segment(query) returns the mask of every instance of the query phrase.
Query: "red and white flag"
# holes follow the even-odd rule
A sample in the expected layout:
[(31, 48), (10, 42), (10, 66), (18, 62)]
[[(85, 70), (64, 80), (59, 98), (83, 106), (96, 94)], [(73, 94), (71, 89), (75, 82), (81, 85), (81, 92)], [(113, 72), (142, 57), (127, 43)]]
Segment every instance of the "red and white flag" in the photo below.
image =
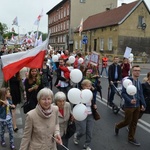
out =
[(14, 53), (7, 55), (1, 56), (2, 64), (2, 69), (4, 77), (4, 80), (7, 81), (15, 74), (19, 71), (24, 67), (35, 68), (41, 68), (43, 63), (43, 60), (45, 56), (45, 53), (47, 49), (48, 42), (49, 36), (48, 36), (47, 40), (42, 43), (41, 45), (34, 48), (30, 50), (25, 51), (16, 53)]
[(37, 18), (35, 22), (34, 21), (34, 25), (37, 25), (38, 26), (41, 18), (43, 15), (43, 8), (40, 14)]
[(83, 18), (82, 18), (80, 23), (79, 30), (79, 36), (81, 36), (81, 32), (83, 31)]
[(13, 20), (13, 24), (11, 25), (15, 25), (18, 26), (18, 18), (17, 17)]

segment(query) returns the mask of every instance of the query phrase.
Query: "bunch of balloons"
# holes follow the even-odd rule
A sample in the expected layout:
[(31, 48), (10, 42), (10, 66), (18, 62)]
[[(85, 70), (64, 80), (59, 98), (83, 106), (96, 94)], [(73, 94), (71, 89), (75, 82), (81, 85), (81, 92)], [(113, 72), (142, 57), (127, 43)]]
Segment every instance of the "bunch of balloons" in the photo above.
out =
[(133, 85), (131, 80), (129, 79), (124, 79), (123, 81), (123, 85), (125, 89), (126, 87), (126, 91), (128, 94), (133, 96), (134, 95), (137, 93), (137, 88)]
[(88, 103), (92, 100), (93, 96), (93, 92), (92, 94), (91, 90), (87, 89), (82, 90), (82, 91), (77, 88), (73, 88), (69, 90), (67, 96), (69, 100), (72, 104), (76, 104), (76, 105), (73, 109), (73, 115), (76, 120), (81, 121), (85, 119), (87, 117), (88, 113), (87, 107), (83, 104), (87, 104)]

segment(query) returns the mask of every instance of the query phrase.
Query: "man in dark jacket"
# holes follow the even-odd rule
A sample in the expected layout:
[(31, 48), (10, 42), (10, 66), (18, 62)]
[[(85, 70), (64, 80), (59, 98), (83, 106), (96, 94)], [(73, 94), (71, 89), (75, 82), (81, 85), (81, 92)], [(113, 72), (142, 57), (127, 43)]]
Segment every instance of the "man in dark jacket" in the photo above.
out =
[(122, 92), (122, 98), (123, 96), (125, 103), (124, 101), (124, 106), (125, 116), (124, 120), (119, 123), (116, 124), (115, 129), (115, 134), (118, 135), (120, 129), (128, 125), (129, 125), (128, 140), (128, 142), (134, 145), (139, 146), (140, 146), (140, 143), (137, 142), (134, 137), (137, 125), (137, 124), (139, 117), (140, 111), (144, 111), (146, 107), (145, 101), (144, 99), (142, 86), (138, 78), (140, 74), (140, 67), (137, 65), (132, 67), (132, 76), (133, 77), (129, 78), (132, 82), (135, 87), (136, 87), (137, 91), (135, 95), (129, 95), (127, 92), (125, 87), (123, 87)]
[(115, 105), (113, 103), (115, 92), (114, 86), (117, 87), (118, 87), (118, 83), (120, 83), (121, 79), (121, 68), (119, 64), (118, 65), (119, 59), (117, 56), (115, 56), (113, 62), (109, 67), (108, 72), (108, 76), (109, 84), (110, 92), (107, 94), (109, 94), (108, 99), (109, 105), (111, 106)]

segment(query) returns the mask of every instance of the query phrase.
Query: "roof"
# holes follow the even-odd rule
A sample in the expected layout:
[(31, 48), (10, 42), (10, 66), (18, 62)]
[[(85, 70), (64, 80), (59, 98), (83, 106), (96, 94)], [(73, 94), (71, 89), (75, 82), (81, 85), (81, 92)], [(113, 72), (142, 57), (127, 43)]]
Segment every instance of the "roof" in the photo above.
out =
[(125, 21), (132, 12), (133, 12), (143, 1), (149, 12), (149, 10), (147, 6), (143, 0), (139, 0), (141, 1), (137, 1), (127, 4), (125, 4), (119, 7), (115, 8), (111, 10), (107, 10), (107, 11), (90, 16), (84, 21), (83, 26), (83, 31), (104, 27), (111, 26), (115, 25), (120, 24)]

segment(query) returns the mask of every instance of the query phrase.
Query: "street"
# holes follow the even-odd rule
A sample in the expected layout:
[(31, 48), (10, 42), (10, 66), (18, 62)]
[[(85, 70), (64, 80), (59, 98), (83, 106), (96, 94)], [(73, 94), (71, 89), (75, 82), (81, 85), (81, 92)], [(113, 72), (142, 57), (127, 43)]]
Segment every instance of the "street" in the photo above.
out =
[[(135, 146), (128, 143), (127, 136), (128, 132), (127, 132), (126, 128), (120, 129), (119, 134), (118, 136), (115, 136), (114, 131), (114, 127), (115, 123), (119, 122), (123, 119), (124, 113), (120, 110), (118, 114), (114, 114), (111, 108), (107, 106), (107, 95), (108, 83), (108, 79), (101, 77), (101, 82), (103, 98), (104, 99), (100, 100), (99, 93), (97, 95), (97, 104), (98, 110), (101, 116), (101, 120), (95, 121), (94, 129), (92, 142), (91, 146), (92, 150), (144, 150), (149, 150), (150, 148), (150, 141), (149, 143), (150, 135), (150, 115), (148, 114), (144, 114), (142, 118), (142, 119), (139, 120), (138, 125), (136, 132), (135, 138), (141, 143), (140, 147)], [(22, 104), (20, 104), (17, 108), (17, 125), (19, 129), (17, 133), (14, 133), (16, 150), (19, 150), (19, 147), (23, 133), (24, 124), (25, 120), (25, 116), (21, 108)], [(83, 147), (85, 137), (83, 137), (79, 143), (79, 145), (75, 145), (73, 142), (73, 138), (70, 139), (69, 144), (69, 150), (81, 150)], [(7, 147), (3, 149), (0, 145), (0, 150), (9, 150), (9, 136), (7, 132), (5, 136), (6, 137)], [(150, 70), (146, 69), (142, 69), (141, 75), (140, 78), (140, 82), (146, 75), (146, 73), (150, 71)], [(119, 105), (121, 99), (116, 94), (114, 102), (115, 103)], [(2, 78), (2, 74), (0, 71), (0, 79), (3, 79)], [(54, 89), (54, 94), (56, 91), (56, 89)]]

